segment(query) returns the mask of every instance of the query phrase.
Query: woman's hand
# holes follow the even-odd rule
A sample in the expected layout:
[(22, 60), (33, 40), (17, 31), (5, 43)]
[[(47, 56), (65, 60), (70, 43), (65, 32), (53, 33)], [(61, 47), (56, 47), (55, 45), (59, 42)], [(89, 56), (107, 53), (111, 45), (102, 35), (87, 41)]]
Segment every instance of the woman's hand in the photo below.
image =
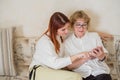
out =
[(79, 59), (80, 59), (82, 64), (88, 61), (89, 60), (91, 60), (91, 55), (90, 57), (89, 52), (82, 52), (80, 53), (79, 54)]
[(99, 46), (99, 47), (93, 49), (91, 53), (89, 54), (92, 56), (99, 59), (100, 60), (101, 60), (106, 56), (104, 52), (102, 47)]
[(72, 59), (73, 60), (75, 61), (72, 61), (72, 64), (68, 66), (67, 65), (67, 69), (72, 70), (79, 67), (80, 66), (86, 62), (91, 59), (89, 55), (89, 52), (80, 52), (82, 53), (77, 53), (79, 54), (72, 56), (76, 58), (77, 56), (77, 59), (76, 60)]

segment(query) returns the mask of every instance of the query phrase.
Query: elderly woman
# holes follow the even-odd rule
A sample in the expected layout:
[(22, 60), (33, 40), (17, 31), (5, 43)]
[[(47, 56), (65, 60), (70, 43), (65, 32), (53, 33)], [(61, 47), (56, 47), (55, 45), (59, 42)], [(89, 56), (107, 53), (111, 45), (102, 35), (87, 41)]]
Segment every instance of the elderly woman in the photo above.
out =
[(83, 55), (80, 59), (75, 61), (74, 64), (69, 65), (68, 67), (69, 69), (74, 71), (80, 73), (83, 78), (83, 80), (111, 80), (110, 71), (109, 67), (107, 65), (104, 61), (106, 58), (106, 53), (108, 53), (106, 49), (104, 47), (102, 43), (101, 39), (97, 33), (95, 32), (88, 32), (89, 25), (90, 19), (88, 15), (83, 11), (76, 11), (71, 17), (71, 19), (70, 17), (72, 27), (74, 31), (73, 30), (73, 34), (71, 34), (65, 42), (65, 52), (70, 56), (75, 55), (79, 53), (85, 52), (87, 52), (81, 55)]

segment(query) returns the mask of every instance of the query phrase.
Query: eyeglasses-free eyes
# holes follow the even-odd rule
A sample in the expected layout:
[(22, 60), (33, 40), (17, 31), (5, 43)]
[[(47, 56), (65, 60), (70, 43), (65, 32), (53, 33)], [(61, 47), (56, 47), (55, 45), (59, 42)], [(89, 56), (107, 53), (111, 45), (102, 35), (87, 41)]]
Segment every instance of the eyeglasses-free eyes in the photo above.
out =
[(81, 23), (75, 23), (74, 26), (79, 28), (83, 27), (81, 28), (87, 28), (87, 23), (79, 24)]

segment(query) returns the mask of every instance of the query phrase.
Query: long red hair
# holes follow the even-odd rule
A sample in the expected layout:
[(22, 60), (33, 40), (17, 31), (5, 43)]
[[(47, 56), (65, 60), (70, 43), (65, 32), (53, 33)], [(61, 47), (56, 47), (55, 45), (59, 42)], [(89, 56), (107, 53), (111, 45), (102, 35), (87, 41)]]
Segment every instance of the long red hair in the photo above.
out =
[[(64, 27), (66, 23), (70, 22), (68, 18), (67, 19), (67, 15), (66, 17), (63, 13), (59, 12), (55, 12), (51, 17), (49, 23), (48, 29), (45, 33), (45, 35), (48, 31), (50, 33), (49, 36), (54, 45), (56, 53), (58, 53), (60, 49), (60, 45), (56, 38), (57, 34), (57, 30), (60, 28)], [(61, 38), (62, 43), (63, 41), (61, 36)]]

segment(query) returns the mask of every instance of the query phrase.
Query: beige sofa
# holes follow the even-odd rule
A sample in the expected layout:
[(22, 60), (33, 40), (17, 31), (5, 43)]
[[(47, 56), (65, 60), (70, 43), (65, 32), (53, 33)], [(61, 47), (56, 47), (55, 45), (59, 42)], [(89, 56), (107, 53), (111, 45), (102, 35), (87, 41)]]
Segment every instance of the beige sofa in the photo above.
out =
[[(2, 52), (2, 50), (0, 50), (0, 55), (4, 55), (2, 56), (0, 56), (1, 57), (5, 56), (4, 57), (4, 59), (2, 63), (1, 61), (2, 66), (3, 66), (0, 70), (0, 80), (28, 80), (28, 75), (29, 73), (28, 68), (30, 63), (35, 50), (35, 45), (36, 39), (39, 37), (12, 37), (13, 35), (10, 33), (12, 33), (12, 31), (8, 29), (7, 31), (3, 31), (1, 30), (2, 35), (4, 34), (4, 36), (1, 36), (3, 39), (0, 38), (1, 39), (0, 41), (2, 44), (9, 45), (8, 50), (7, 48), (8, 53), (6, 52)], [(108, 39), (107, 41), (103, 41), (103, 42), (105, 46), (109, 52), (109, 56), (107, 60), (106, 61), (109, 66), (111, 69), (111, 73), (113, 80), (120, 80), (120, 59), (120, 53), (119, 55), (120, 48), (119, 50), (117, 49), (120, 45), (119, 40), (120, 40), (120, 36), (114, 36), (115, 39), (114, 40)], [(41, 74), (41, 80), (53, 80), (53, 79), (50, 78), (54, 78), (54, 80), (76, 80), (81, 80), (81, 78), (79, 74), (74, 72), (67, 71), (61, 70), (54, 70), (47, 68), (42, 68), (41, 72), (38, 74)], [(10, 36), (9, 37), (10, 38), (6, 40), (5, 35), (6, 37)], [(43, 72), (46, 70), (48, 70), (48, 72), (46, 73)], [(2, 40), (5, 40), (4, 43), (2, 43)], [(1, 47), (5, 47), (6, 46), (0, 45)], [(56, 75), (52, 75), (53, 72)], [(10, 44), (7, 42), (11, 42)], [(11, 41), (15, 41), (13, 42), (12, 43)], [(7, 34), (10, 34), (12, 35), (9, 35)], [(5, 60), (6, 58), (6, 61), (4, 61)], [(6, 32), (8, 33), (5, 33)], [(117, 46), (114, 46), (115, 45)], [(10, 65), (7, 65), (8, 64)], [(44, 79), (45, 78), (47, 79)]]

